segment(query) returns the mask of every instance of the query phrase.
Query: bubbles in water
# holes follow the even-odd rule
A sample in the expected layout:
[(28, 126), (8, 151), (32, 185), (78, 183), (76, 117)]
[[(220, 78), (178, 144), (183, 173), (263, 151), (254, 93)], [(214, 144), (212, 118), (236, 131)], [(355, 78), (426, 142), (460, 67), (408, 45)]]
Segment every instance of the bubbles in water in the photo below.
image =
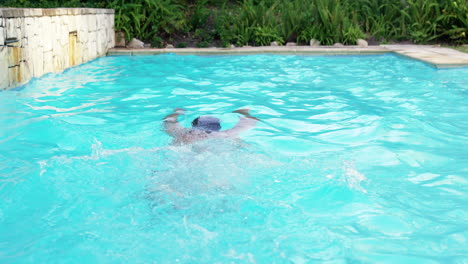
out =
[[(462, 227), (466, 216), (466, 99), (466, 69), (441, 71), (394, 56), (285, 56), (267, 55), (222, 57), (161, 55), (137, 57), (109, 57), (33, 81), (20, 90), (0, 92), (0, 149), (0, 261), (45, 263), (82, 261), (88, 263), (107, 262), (210, 263), (250, 262), (255, 263), (359, 262), (462, 262), (468, 239)], [(198, 115), (213, 115), (222, 119), (223, 129), (232, 128), (239, 118), (230, 111), (244, 107), (251, 108), (252, 114), (262, 120), (253, 130), (240, 136), (245, 140), (210, 140), (183, 146), (170, 146), (170, 138), (161, 131), (161, 119), (177, 107), (183, 107), (189, 111), (180, 121), (186, 126)]]

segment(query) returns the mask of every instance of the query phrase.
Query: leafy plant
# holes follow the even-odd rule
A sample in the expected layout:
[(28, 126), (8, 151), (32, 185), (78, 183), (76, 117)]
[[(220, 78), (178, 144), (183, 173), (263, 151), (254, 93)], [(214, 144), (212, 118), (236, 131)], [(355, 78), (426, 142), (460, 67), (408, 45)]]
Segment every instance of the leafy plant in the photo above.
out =
[(209, 43), (205, 41), (201, 41), (201, 42), (196, 43), (196, 46), (199, 48), (205, 48), (209, 47), (210, 44)]
[(174, 3), (170, 0), (113, 0), (108, 2), (108, 7), (115, 9), (115, 26), (116, 30), (124, 31), (128, 39), (135, 37), (145, 41), (152, 40), (154, 35), (164, 35), (169, 36), (176, 33), (184, 27), (185, 23), (183, 12), (180, 5)]
[(197, 1), (197, 2), (192, 12), (190, 17), (189, 22), (190, 27), (189, 30), (195, 31), (198, 29), (203, 28), (205, 27), (212, 12), (211, 11), (207, 6), (208, 0), (200, 0), (202, 1)]
[(464, 0), (455, 0), (453, 1), (446, 1), (446, 3), (443, 7), (438, 30), (441, 36), (447, 37), (456, 43), (460, 44), (467, 43), (468, 35), (468, 3)]
[(297, 42), (302, 43), (307, 43), (312, 39), (316, 39), (318, 38), (320, 34), (320, 30), (316, 25), (312, 24), (301, 32), (299, 34), (297, 38)]
[(249, 45), (268, 45), (273, 40), (285, 42), (295, 40), (300, 43), (308, 43), (313, 37), (328, 46), (338, 41), (347, 44), (354, 44), (356, 39), (366, 36), (382, 41), (409, 40), (419, 43), (425, 43), (435, 41), (449, 42), (459, 44), (468, 43), (468, 1), (464, 0), (0, 0), (0, 6), (13, 7), (34, 7), (43, 8), (66, 7), (95, 7), (115, 9), (115, 30), (124, 32), (127, 39), (136, 37), (144, 41), (162, 43), (172, 38), (177, 39), (188, 36), (199, 42), (221, 43), (224, 47), (234, 43), (238, 46)]
[(194, 37), (197, 38), (202, 41), (211, 42), (213, 41), (213, 35), (211, 33), (204, 29), (197, 29), (194, 34)]
[(257, 26), (259, 27), (254, 27), (252, 28), (253, 32), (253, 41), (255, 45), (262, 46), (270, 45), (273, 41), (276, 41), (281, 46), (284, 42), (283, 38), (280, 36), (276, 29), (275, 29), (271, 27), (263, 27)]
[(155, 37), (154, 35), (151, 41), (151, 46), (154, 47), (159, 48), (163, 48), (164, 44), (164, 43), (163, 39), (155, 35)]
[(175, 46), (178, 48), (186, 48), (187, 47), (187, 43), (185, 42), (180, 42)]
[(438, 37), (437, 30), (438, 24), (441, 18), (440, 14), (441, 12), (439, 3), (434, 1), (418, 0), (408, 0), (408, 7), (404, 10), (401, 11), (403, 15), (407, 17), (408, 21), (410, 21), (409, 32), (411, 39), (418, 43), (424, 43), (429, 41)]

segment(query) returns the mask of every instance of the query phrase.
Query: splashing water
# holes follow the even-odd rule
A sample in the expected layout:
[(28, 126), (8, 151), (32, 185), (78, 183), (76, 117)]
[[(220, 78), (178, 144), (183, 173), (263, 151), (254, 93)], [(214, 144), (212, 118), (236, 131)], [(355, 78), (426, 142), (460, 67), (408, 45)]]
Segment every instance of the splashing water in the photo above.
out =
[[(368, 56), (290, 56), (268, 55), (233, 56), (189, 56), (162, 55), (134, 57), (106, 57), (71, 69), (61, 74), (50, 74), (19, 89), (0, 93), (0, 263), (349, 263), (468, 263), (468, 192), (466, 143), (468, 139), (467, 69), (436, 70), (421, 63), (390, 55)], [(186, 127), (197, 116), (207, 114), (221, 118), (223, 130), (234, 126), (238, 117), (230, 111), (247, 106), (262, 122), (238, 139), (209, 140), (186, 146), (172, 146), (170, 137), (161, 130), (161, 119), (177, 107), (188, 109), (181, 121)]]

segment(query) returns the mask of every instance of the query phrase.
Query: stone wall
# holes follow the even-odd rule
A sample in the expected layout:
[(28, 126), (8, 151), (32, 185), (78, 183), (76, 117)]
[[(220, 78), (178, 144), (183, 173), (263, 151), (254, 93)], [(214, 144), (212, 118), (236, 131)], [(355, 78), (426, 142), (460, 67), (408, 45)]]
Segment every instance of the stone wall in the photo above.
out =
[(115, 40), (114, 27), (114, 10), (110, 9), (69, 8), (47, 9), (24, 9), (0, 8), (0, 89), (7, 89), (16, 87), (25, 83), (34, 77), (38, 77), (51, 72), (60, 72), (69, 67), (83, 63), (105, 55), (108, 49), (114, 47)]

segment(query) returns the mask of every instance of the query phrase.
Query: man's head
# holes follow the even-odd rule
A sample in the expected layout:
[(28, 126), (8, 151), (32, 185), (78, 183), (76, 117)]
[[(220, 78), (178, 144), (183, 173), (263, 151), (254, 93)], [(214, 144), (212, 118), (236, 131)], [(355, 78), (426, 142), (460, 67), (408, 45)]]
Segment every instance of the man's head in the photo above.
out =
[(220, 120), (217, 118), (209, 116), (201, 116), (199, 117), (198, 117), (192, 121), (192, 127), (196, 129), (207, 131), (209, 132), (214, 131), (218, 131), (221, 129)]

